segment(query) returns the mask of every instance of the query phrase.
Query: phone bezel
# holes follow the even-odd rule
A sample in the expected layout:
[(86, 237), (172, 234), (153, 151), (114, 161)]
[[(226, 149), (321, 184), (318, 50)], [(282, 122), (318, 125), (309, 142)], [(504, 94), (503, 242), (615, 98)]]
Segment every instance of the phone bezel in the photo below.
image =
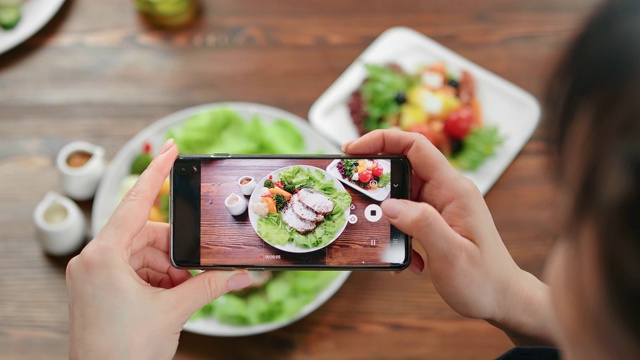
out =
[[(224, 270), (244, 269), (255, 270), (326, 270), (330, 271), (355, 270), (391, 270), (395, 271), (405, 269), (411, 261), (411, 238), (395, 227), (391, 225), (391, 241), (398, 246), (404, 242), (405, 262), (383, 266), (369, 265), (331, 266), (319, 264), (313, 264), (277, 266), (235, 266), (231, 265), (201, 266), (200, 259), (200, 222), (201, 218), (200, 209), (200, 166), (202, 161), (209, 161), (231, 159), (331, 159), (359, 159), (363, 158), (374, 159), (390, 159), (394, 175), (391, 191), (395, 198), (409, 199), (411, 192), (411, 166), (407, 157), (396, 155), (358, 156), (346, 155), (247, 155), (213, 154), (211, 155), (181, 155), (177, 157), (172, 168), (170, 178), (171, 187), (170, 196), (170, 212), (169, 216), (170, 228), (170, 259), (174, 267), (183, 269)], [(175, 242), (176, 223), (180, 223), (181, 231), (181, 241)], [(184, 186), (185, 180), (190, 182), (189, 186)], [(183, 235), (185, 231), (191, 231), (188, 236)], [(184, 202), (183, 198), (189, 198), (188, 204)], [(187, 172), (181, 172), (181, 168), (187, 168)], [(196, 214), (189, 218), (186, 214)], [(189, 227), (181, 225), (191, 223)], [(400, 185), (395, 188), (393, 184)]]

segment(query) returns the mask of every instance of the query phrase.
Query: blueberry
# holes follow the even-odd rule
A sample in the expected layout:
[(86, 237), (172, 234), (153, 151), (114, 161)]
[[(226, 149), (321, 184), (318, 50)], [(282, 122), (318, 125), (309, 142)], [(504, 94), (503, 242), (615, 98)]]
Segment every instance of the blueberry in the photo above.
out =
[(400, 92), (396, 95), (395, 100), (400, 106), (406, 102), (406, 95), (404, 92)]
[(448, 85), (456, 89), (459, 87), (459, 82), (452, 78), (450, 78), (447, 82)]
[(459, 152), (463, 149), (463, 143), (461, 140), (453, 139), (451, 141), (451, 145), (452, 153), (455, 154)]

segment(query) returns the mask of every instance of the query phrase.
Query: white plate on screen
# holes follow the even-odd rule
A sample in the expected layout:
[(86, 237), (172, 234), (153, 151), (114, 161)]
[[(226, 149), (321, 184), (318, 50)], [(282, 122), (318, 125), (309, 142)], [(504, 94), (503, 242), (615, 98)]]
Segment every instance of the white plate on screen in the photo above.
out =
[[(388, 184), (387, 186), (373, 190), (368, 190), (364, 189), (348, 180), (349, 179), (344, 179), (337, 168), (337, 164), (342, 160), (334, 160), (327, 168), (327, 172), (345, 184), (358, 191), (378, 201), (383, 201), (388, 197), (391, 188), (391, 184)], [(385, 173), (389, 173), (391, 170), (391, 165), (388, 161), (377, 159), (378, 163), (383, 167)]]
[(64, 2), (64, 0), (25, 0), (22, 5), (22, 12), (20, 21), (15, 28), (8, 30), (0, 29), (0, 55), (25, 41), (47, 24), (58, 11)]
[[(261, 238), (268, 244), (280, 250), (293, 253), (306, 253), (316, 251), (326, 247), (335, 241), (343, 232), (347, 225), (350, 212), (350, 207), (346, 207), (344, 214), (345, 221), (343, 226), (337, 231), (332, 239), (324, 245), (320, 247), (310, 248), (305, 248), (289, 243), (285, 245), (274, 244), (263, 238), (258, 232), (258, 228), (257, 228), (259, 216), (251, 210), (251, 206), (249, 206), (249, 216), (252, 227)], [(257, 185), (251, 195), (249, 202), (250, 204), (261, 202), (260, 195), (260, 190), (264, 187), (264, 183), (271, 175), (275, 181), (277, 181), (279, 173), (291, 167), (296, 166), (309, 169), (322, 171), (325, 175), (325, 179), (333, 179), (335, 188), (340, 191), (345, 191), (344, 186), (333, 176), (323, 169), (311, 166), (301, 165), (294, 165), (278, 169), (265, 176)]]
[(418, 66), (443, 61), (453, 70), (468, 70), (475, 77), (477, 85), (477, 95), (482, 105), (485, 123), (497, 125), (501, 134), (505, 137), (505, 142), (498, 148), (494, 157), (488, 160), (475, 172), (464, 171), (463, 174), (473, 180), (483, 194), (487, 192), (512, 161), (534, 132), (540, 117), (540, 107), (536, 99), (530, 94), (522, 89), (459, 55), (429, 38), (411, 29), (402, 27), (394, 27), (381, 34), (312, 105), (309, 112), (309, 120), (312, 126), (327, 138), (340, 145), (360, 136), (351, 119), (347, 105), (350, 96), (361, 84), (366, 77), (365, 63), (384, 64), (392, 62), (397, 64), (407, 71), (415, 71)]
[[(239, 102), (229, 102), (227, 103), (214, 103), (196, 106), (181, 110), (167, 116), (151, 124), (137, 134), (121, 148), (108, 167), (100, 183), (93, 203), (91, 223), (94, 235), (104, 225), (117, 206), (120, 183), (129, 173), (130, 164), (139, 153), (145, 143), (150, 143), (153, 149), (159, 149), (165, 140), (165, 136), (168, 130), (178, 126), (189, 117), (200, 112), (222, 107), (233, 109), (246, 119), (257, 116), (266, 122), (272, 122), (278, 119), (283, 119), (294, 124), (304, 137), (307, 151), (311, 153), (340, 153), (340, 148), (318, 136), (305, 120), (286, 111), (273, 107), (259, 104)], [(191, 321), (184, 325), (184, 329), (196, 333), (217, 336), (243, 336), (263, 333), (283, 327), (307, 315), (319, 307), (338, 291), (351, 272), (341, 272), (342, 273), (310, 303), (303, 308), (300, 313), (293, 318), (282, 322), (267, 323), (254, 326), (236, 326), (224, 324), (210, 318)]]

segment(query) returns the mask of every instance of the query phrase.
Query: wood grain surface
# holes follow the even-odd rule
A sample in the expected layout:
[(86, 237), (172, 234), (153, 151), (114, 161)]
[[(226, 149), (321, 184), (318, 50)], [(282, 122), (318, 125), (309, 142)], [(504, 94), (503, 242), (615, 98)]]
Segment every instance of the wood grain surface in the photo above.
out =
[[(597, 0), (375, 1), (358, 0), (260, 1), (204, 0), (200, 19), (190, 28), (173, 32), (150, 29), (139, 19), (131, 0), (67, 0), (55, 18), (31, 39), (0, 57), (0, 302), (0, 359), (61, 359), (67, 357), (67, 295), (65, 287), (66, 258), (54, 258), (44, 255), (35, 237), (31, 212), (49, 190), (62, 191), (52, 160), (63, 145), (77, 138), (104, 146), (109, 159), (136, 133), (162, 116), (189, 106), (218, 101), (248, 101), (273, 105), (305, 117), (312, 103), (382, 31), (393, 26), (408, 26), (423, 33), (465, 57), (541, 98), (552, 67), (587, 15), (597, 5)], [(240, 359), (263, 358), (303, 359), (492, 359), (513, 346), (505, 335), (483, 321), (464, 318), (452, 311), (434, 290), (427, 271), (423, 275), (355, 272), (336, 295), (314, 313), (283, 329), (252, 337), (220, 338), (182, 333), (176, 359)], [(558, 196), (550, 165), (550, 136), (540, 127), (485, 198), (505, 244), (520, 267), (541, 277), (547, 254), (557, 233), (555, 203)], [(87, 213), (91, 202), (81, 204)]]

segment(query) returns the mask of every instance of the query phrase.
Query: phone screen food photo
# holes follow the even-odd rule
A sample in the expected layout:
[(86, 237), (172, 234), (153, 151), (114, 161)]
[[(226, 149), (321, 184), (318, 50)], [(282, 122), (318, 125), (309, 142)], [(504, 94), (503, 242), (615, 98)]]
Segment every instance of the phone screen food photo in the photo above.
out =
[(218, 157), (180, 157), (174, 166), (172, 181), (172, 257), (178, 267), (225, 268), (351, 268), (394, 269), (406, 267), (409, 259), (409, 238), (392, 226), (383, 218), (380, 203), (389, 197), (408, 198), (409, 163), (404, 157), (351, 158), (347, 157), (307, 157), (271, 158), (222, 156)]

